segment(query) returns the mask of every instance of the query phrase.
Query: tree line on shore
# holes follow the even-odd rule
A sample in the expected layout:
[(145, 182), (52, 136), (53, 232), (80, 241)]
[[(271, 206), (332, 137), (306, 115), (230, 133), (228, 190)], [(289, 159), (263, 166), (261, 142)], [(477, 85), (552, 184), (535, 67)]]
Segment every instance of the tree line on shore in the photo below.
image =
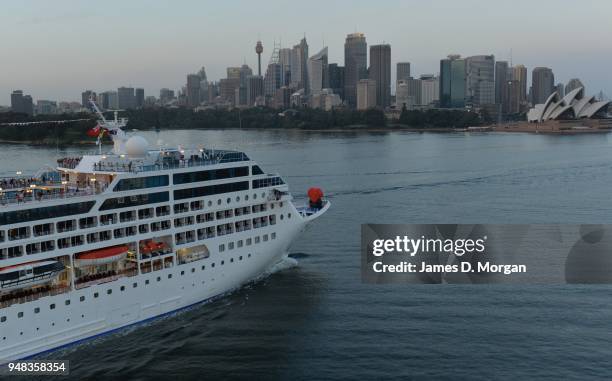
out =
[[(388, 120), (383, 111), (377, 109), (355, 110), (340, 108), (329, 111), (308, 108), (290, 109), (282, 112), (271, 108), (260, 107), (240, 110), (212, 109), (196, 111), (185, 108), (148, 108), (121, 112), (121, 116), (129, 119), (127, 129), (149, 130), (156, 129), (162, 130), (173, 129), (223, 129), (238, 128), (299, 129), (310, 130), (375, 128), (412, 128), (425, 130), (429, 128), (463, 128), (491, 123), (489, 116), (465, 110), (442, 110), (438, 109), (422, 110), (402, 110), (398, 119)], [(17, 142), (21, 141), (42, 144), (74, 144), (91, 140), (85, 133), (96, 125), (96, 117), (91, 114), (38, 115), (33, 117), (18, 113), (0, 113), (0, 140)], [(7, 123), (40, 122), (50, 122), (24, 125), (7, 125)], [(82, 121), (53, 123), (61, 120), (87, 119)], [(113, 118), (109, 113), (106, 118)]]

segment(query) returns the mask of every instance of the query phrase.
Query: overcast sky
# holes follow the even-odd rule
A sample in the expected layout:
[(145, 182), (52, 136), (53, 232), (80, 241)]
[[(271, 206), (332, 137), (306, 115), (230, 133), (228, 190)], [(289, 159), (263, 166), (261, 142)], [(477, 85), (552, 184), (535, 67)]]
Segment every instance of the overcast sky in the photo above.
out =
[(343, 45), (346, 34), (356, 31), (365, 33), (368, 44), (391, 43), (393, 65), (398, 61), (411, 61), (413, 75), (439, 72), (439, 59), (452, 52), (464, 55), (494, 54), (498, 60), (509, 60), (511, 49), (513, 63), (526, 65), (530, 73), (534, 66), (550, 66), (558, 83), (577, 76), (586, 84), (588, 94), (596, 94), (601, 90), (612, 98), (611, 57), (612, 19), (612, 0), (515, 0), (509, 1), (459, 0), (389, 0), (223, 1), (106, 0), (102, 1), (38, 1), (20, 0), (0, 2), (0, 104), (9, 105), (11, 90), (22, 89), (35, 99), (64, 100), (80, 100), (80, 93), (85, 89), (104, 91), (127, 85), (145, 88), (145, 94), (158, 96), (161, 87), (178, 89), (184, 84), (186, 74), (205, 66), (209, 81), (225, 77), (225, 67), (246, 63), (256, 69), (255, 43), (259, 37), (264, 44), (263, 63), (267, 63), (275, 40), (285, 47), (293, 46), (305, 33), (312, 55), (325, 44), (329, 46), (330, 62), (343, 63)]

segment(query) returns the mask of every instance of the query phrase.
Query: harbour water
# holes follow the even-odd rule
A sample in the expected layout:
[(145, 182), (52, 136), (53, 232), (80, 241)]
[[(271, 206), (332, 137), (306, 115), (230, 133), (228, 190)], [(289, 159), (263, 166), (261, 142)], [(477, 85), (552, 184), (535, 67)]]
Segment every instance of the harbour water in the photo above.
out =
[[(319, 185), (333, 202), (332, 209), (295, 243), (290, 259), (262, 280), (215, 301), (149, 323), (50, 354), (47, 358), (71, 360), (71, 379), (163, 379), (170, 375), (181, 380), (242, 378), (255, 379), (374, 379), (386, 378), (507, 379), (538, 378), (561, 379), (612, 378), (609, 362), (612, 352), (612, 286), (457, 285), (371, 285), (360, 283), (360, 223), (612, 223), (611, 203), (612, 173), (612, 135), (555, 136), (499, 133), (431, 134), (392, 132), (362, 133), (327, 133), (296, 131), (206, 131), (142, 132), (153, 145), (175, 145), (186, 141), (206, 147), (233, 148), (245, 151), (267, 171), (281, 173), (297, 198), (305, 198), (306, 188)], [(64, 149), (1, 145), (0, 149), (1, 171), (8, 176), (16, 170), (33, 171), (67, 153)]]

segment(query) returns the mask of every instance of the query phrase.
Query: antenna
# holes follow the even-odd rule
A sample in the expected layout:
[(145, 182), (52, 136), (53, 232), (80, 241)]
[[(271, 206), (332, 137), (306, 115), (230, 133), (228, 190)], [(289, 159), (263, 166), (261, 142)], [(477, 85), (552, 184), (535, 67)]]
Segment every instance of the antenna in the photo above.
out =
[(510, 67), (514, 66), (513, 65), (513, 57), (512, 48), (510, 48)]

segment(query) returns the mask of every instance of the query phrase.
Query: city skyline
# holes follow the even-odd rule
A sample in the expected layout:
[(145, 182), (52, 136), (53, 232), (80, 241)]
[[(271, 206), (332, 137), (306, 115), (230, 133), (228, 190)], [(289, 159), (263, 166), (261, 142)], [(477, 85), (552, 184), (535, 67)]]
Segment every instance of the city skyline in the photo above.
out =
[[(123, 86), (144, 88), (146, 94), (158, 94), (161, 88), (179, 89), (184, 83), (185, 74), (205, 65), (210, 81), (225, 78), (226, 67), (246, 64), (257, 69), (257, 56), (252, 48), (257, 40), (263, 41), (262, 67), (268, 64), (274, 41), (289, 49), (305, 35), (313, 53), (328, 45), (330, 63), (343, 64), (345, 35), (357, 31), (365, 34), (369, 45), (388, 44), (392, 46), (391, 63), (410, 62), (413, 76), (439, 72), (439, 61), (453, 52), (466, 56), (494, 54), (496, 60), (510, 60), (510, 49), (513, 64), (524, 64), (530, 71), (537, 66), (552, 67), (556, 81), (566, 83), (572, 78), (579, 78), (593, 94), (603, 90), (606, 95), (612, 95), (612, 81), (606, 70), (611, 54), (582, 36), (607, 36), (612, 29), (605, 19), (605, 14), (612, 14), (612, 5), (603, 1), (591, 1), (591, 7), (573, 7), (571, 11), (556, 14), (555, 22), (560, 28), (543, 28), (551, 1), (542, 1), (534, 4), (524, 1), (492, 6), (485, 1), (473, 0), (456, 4), (450, 1), (425, 4), (414, 2), (386, 1), (376, 5), (381, 12), (386, 12), (384, 25), (371, 18), (372, 5), (361, 1), (339, 4), (313, 1), (306, 13), (317, 13), (317, 23), (296, 25), (289, 10), (285, 10), (282, 2), (272, 1), (260, 6), (246, 2), (227, 4), (185, 3), (180, 10), (163, 1), (139, 2), (114, 6), (112, 1), (104, 4), (87, 4), (74, 1), (55, 4), (33, 1), (17, 4), (5, 4), (0, 19), (0, 30), (9, 37), (19, 30), (19, 38), (6, 39), (4, 50), (5, 56), (14, 58), (4, 61), (0, 73), (0, 105), (9, 105), (9, 92), (20, 89), (38, 99), (78, 101), (84, 89), (111, 90)], [(495, 21), (472, 13), (474, 8), (488, 7), (516, 23)], [(562, 33), (564, 24), (589, 17), (590, 21), (579, 35)], [(270, 8), (280, 16), (268, 23)], [(392, 70), (391, 87), (395, 89), (395, 70)], [(109, 18), (114, 18), (113, 28), (107, 28)], [(230, 28), (223, 22), (232, 19)], [(573, 54), (568, 54), (568, 46), (572, 46)], [(217, 38), (222, 28), (224, 38)]]

